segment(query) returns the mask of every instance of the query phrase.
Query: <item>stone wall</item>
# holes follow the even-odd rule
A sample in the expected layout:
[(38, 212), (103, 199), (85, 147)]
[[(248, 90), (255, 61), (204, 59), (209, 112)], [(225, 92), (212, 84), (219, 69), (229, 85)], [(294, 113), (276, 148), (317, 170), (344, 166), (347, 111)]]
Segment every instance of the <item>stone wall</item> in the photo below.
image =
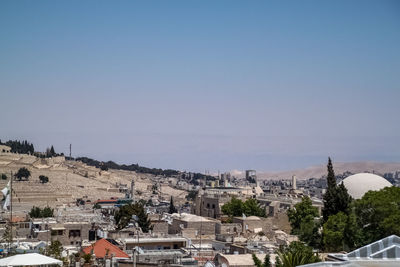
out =
[(212, 220), (200, 222), (202, 221), (186, 221), (174, 218), (174, 219), (168, 230), (169, 234), (176, 234), (181, 233), (182, 228), (195, 229), (200, 233), (200, 232), (204, 235), (215, 235), (215, 229), (217, 221), (210, 221)]
[(242, 225), (239, 223), (217, 223), (216, 226), (216, 234), (234, 234), (238, 235), (238, 234), (242, 233)]

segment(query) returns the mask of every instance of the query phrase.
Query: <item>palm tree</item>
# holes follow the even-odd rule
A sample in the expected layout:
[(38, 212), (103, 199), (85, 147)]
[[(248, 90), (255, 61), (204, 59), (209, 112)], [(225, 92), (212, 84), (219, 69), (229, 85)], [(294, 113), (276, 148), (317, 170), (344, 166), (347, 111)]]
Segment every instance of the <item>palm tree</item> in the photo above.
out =
[(276, 267), (293, 267), (306, 264), (313, 263), (321, 261), (318, 255), (313, 252), (311, 247), (306, 246), (303, 242), (292, 242), (288, 247), (284, 247), (280, 248), (277, 254), (279, 259), (276, 264)]

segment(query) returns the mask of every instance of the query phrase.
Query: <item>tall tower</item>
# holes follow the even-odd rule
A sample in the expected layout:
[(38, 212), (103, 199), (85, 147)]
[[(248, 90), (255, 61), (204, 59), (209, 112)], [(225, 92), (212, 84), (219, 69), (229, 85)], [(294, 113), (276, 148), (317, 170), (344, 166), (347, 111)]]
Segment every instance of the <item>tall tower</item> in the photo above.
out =
[(296, 181), (296, 177), (294, 174), (292, 177), (292, 189), (295, 190), (297, 189)]
[(257, 180), (256, 171), (254, 170), (247, 170), (245, 171), (246, 175), (246, 181), (250, 182), (251, 183), (256, 183), (257, 185)]
[(130, 192), (130, 197), (134, 203), (134, 195), (135, 185), (134, 178), (132, 178)]

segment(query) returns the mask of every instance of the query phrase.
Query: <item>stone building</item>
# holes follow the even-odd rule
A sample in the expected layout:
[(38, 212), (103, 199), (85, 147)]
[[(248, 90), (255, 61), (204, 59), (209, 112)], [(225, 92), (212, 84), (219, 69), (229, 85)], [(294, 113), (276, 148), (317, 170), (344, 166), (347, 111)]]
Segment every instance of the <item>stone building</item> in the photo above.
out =
[(219, 219), (223, 214), (221, 210), (221, 207), (232, 199), (233, 196), (244, 201), (249, 198), (254, 198), (261, 195), (263, 192), (261, 188), (257, 185), (252, 186), (236, 187), (215, 187), (207, 188), (203, 191), (199, 192), (195, 200), (193, 207), (192, 213), (201, 216)]
[(241, 225), (244, 233), (249, 232), (247, 231), (258, 233), (256, 232), (260, 232), (264, 230), (263, 227), (262, 219), (260, 217), (254, 216), (250, 216), (248, 217), (244, 216), (242, 217), (234, 217), (233, 219), (233, 223), (236, 223)]
[(195, 215), (193, 214), (184, 213), (180, 214), (172, 214), (172, 222), (168, 229), (169, 234), (176, 234), (180, 233), (184, 229), (192, 229), (196, 231), (198, 235), (215, 235), (215, 231), (216, 225), (219, 221), (209, 218), (207, 218)]
[(184, 248), (189, 245), (189, 239), (182, 237), (175, 236), (161, 237), (141, 237), (136, 236), (136, 237), (124, 239), (125, 247), (127, 251), (132, 250), (137, 246), (144, 250), (167, 250)]
[(237, 236), (241, 234), (242, 232), (242, 224), (238, 223), (217, 223), (216, 226), (216, 234), (233, 234)]
[(73, 222), (59, 223), (53, 218), (46, 218), (44, 219), (36, 219), (32, 220), (31, 225), (31, 236), (40, 240), (45, 240), (49, 242), (57, 240), (64, 246), (69, 245), (81, 245), (83, 241), (89, 241), (89, 230), (91, 229), (91, 225), (87, 222)]

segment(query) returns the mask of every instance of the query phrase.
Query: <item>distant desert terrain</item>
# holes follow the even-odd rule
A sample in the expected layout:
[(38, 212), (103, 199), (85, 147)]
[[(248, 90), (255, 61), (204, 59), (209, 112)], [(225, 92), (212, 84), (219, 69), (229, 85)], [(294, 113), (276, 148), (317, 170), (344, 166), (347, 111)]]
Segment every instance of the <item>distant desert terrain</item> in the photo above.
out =
[[(387, 172), (391, 172), (400, 171), (400, 163), (393, 163), (371, 162), (366, 161), (364, 162), (352, 162), (348, 163), (338, 162), (333, 162), (334, 170), (336, 174), (341, 174), (347, 171), (354, 173), (367, 172), (375, 173), (379, 175), (382, 175)], [(303, 169), (294, 170), (278, 172), (258, 172), (257, 175), (261, 180), (272, 179), (288, 179), (295, 175), (299, 179), (315, 178), (319, 178), (327, 174), (327, 169), (326, 165), (317, 165), (319, 166), (314, 166)]]

